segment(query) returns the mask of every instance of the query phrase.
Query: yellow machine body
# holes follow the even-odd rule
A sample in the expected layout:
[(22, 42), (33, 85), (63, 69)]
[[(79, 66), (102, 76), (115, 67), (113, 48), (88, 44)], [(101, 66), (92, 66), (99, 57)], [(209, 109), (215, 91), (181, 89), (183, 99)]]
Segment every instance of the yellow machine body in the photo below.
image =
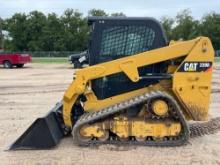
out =
[[(198, 121), (207, 120), (209, 108), (211, 87), (212, 67), (214, 59), (214, 51), (209, 38), (203, 37), (199, 37), (192, 40), (180, 42), (173, 42), (169, 46), (145, 52), (135, 55), (100, 64), (77, 70), (74, 76), (74, 80), (64, 94), (63, 103), (63, 117), (65, 125), (72, 127), (71, 114), (74, 111), (73, 106), (77, 100), (78, 96), (82, 94), (86, 96), (87, 100), (84, 104), (84, 110), (88, 112), (98, 111), (101, 109), (147, 92), (156, 89), (168, 92), (175, 97), (181, 106), (181, 109), (188, 120), (194, 120)], [(161, 80), (158, 84), (149, 86), (144, 88), (132, 91), (108, 98), (102, 100), (98, 100), (91, 88), (91, 81), (98, 78), (121, 72), (125, 73), (131, 81), (138, 82), (141, 78), (138, 73), (138, 67), (145, 66), (169, 60), (181, 58), (183, 59), (179, 65), (174, 64), (169, 66), (168, 71), (173, 76), (171, 81), (169, 80)], [(206, 67), (206, 71), (202, 69)], [(165, 84), (169, 84), (167, 88)]]

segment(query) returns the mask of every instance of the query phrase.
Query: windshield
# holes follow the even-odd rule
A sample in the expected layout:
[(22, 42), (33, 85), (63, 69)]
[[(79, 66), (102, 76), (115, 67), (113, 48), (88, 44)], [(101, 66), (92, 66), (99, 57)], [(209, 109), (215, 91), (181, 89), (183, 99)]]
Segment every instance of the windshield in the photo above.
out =
[(133, 26), (112, 26), (107, 28), (102, 31), (101, 46), (100, 55), (103, 56), (110, 56), (112, 57), (117, 56), (114, 58), (118, 58), (118, 56), (125, 56), (149, 50), (153, 44), (153, 42), (155, 38), (155, 32), (150, 28), (146, 26), (137, 26), (131, 25)]

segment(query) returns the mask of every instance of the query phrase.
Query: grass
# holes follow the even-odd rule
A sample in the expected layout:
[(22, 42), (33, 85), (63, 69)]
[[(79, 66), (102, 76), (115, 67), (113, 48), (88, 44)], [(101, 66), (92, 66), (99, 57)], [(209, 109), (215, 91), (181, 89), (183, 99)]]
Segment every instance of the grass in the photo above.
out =
[(215, 60), (215, 62), (220, 63), (220, 57), (216, 57)]
[(60, 64), (69, 63), (68, 59), (64, 57), (33, 57), (32, 59), (32, 63), (36, 63), (47, 64)]
[[(64, 57), (33, 57), (32, 60), (33, 63), (49, 64), (60, 64), (69, 63), (68, 59)], [(220, 57), (216, 57), (215, 60), (216, 63), (220, 63)]]

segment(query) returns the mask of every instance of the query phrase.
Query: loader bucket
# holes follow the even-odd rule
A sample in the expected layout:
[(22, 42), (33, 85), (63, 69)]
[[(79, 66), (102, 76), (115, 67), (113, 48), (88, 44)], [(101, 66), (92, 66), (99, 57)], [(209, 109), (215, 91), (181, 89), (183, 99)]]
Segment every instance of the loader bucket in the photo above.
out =
[(57, 110), (62, 107), (62, 103), (58, 103), (45, 117), (36, 119), (30, 127), (10, 146), (8, 150), (30, 149), (49, 149), (57, 145), (60, 140), (64, 135), (61, 125), (62, 123), (58, 119)]

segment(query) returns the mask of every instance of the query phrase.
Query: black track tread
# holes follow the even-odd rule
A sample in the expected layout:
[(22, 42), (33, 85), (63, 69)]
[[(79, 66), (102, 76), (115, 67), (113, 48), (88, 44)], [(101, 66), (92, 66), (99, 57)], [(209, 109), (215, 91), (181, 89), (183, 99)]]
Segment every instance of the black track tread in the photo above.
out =
[(190, 138), (195, 138), (200, 137), (206, 135), (213, 134), (220, 130), (220, 117), (215, 117), (217, 118), (213, 118), (206, 122), (198, 122), (189, 124), (190, 132)]
[[(86, 146), (90, 145), (109, 144), (130, 145), (135, 145), (154, 146), (161, 146), (159, 147), (167, 146), (171, 147), (172, 146), (179, 146), (187, 143), (190, 135), (190, 133), (188, 125), (182, 113), (178, 104), (172, 96), (164, 92), (157, 90), (156, 90), (138, 96), (122, 102), (108, 107), (96, 112), (92, 112), (86, 113), (79, 118), (75, 124), (72, 131), (73, 136), (76, 144)], [(88, 142), (81, 141), (80, 135), (79, 134), (79, 130), (83, 125), (88, 124), (94, 123), (107, 118), (117, 113), (122, 112), (123, 112), (123, 110), (132, 106), (146, 102), (149, 99), (154, 98), (156, 97), (162, 97), (168, 99), (174, 108), (179, 118), (179, 122), (181, 123), (182, 127), (182, 131), (178, 137), (178, 138), (160, 141), (147, 140), (144, 142), (139, 142), (134, 140), (126, 141), (121, 141), (114, 139), (110, 138), (110, 140), (104, 142), (100, 142), (100, 141), (94, 139)]]

